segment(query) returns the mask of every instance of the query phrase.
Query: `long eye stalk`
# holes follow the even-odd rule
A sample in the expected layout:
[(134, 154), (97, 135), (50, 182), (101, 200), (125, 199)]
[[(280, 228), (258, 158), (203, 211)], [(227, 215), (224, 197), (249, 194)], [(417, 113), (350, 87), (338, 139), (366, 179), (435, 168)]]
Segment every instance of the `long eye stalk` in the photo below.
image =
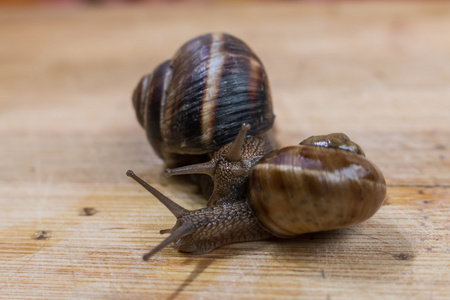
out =
[(126, 174), (127, 176), (132, 178), (147, 190), (154, 196), (164, 205), (171, 211), (174, 216), (178, 218), (184, 214), (188, 213), (189, 211), (174, 202), (154, 188), (147, 183), (135, 174), (132, 170), (128, 170)]
[[(161, 193), (139, 177), (132, 171), (128, 170), (126, 174), (132, 178), (136, 181), (152, 194), (174, 214), (178, 219), (183, 215), (190, 212), (189, 211), (177, 204)], [(168, 237), (162, 242), (152, 250), (143, 256), (143, 259), (146, 261), (155, 254), (172, 242), (174, 242), (183, 237), (190, 234), (195, 231), (191, 225), (187, 224), (183, 224), (173, 231), (169, 237)], [(161, 233), (167, 233), (172, 230), (162, 230)]]

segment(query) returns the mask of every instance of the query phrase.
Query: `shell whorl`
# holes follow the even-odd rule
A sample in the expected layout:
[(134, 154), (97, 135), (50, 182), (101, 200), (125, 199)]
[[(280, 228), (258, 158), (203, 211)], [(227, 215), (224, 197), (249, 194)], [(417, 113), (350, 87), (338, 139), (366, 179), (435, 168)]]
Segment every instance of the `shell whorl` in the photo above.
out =
[(360, 223), (369, 218), (379, 209), (385, 197), (386, 189), (384, 177), (377, 167), (362, 156), (349, 151), (313, 146), (304, 146), (300, 145), (284, 148), (270, 153), (261, 159), (253, 169), (250, 178), (250, 195), (249, 204), (262, 226), (275, 235), (283, 237), (295, 236), (304, 233), (336, 229)]
[(153, 72), (142, 77), (134, 91), (133, 94), (132, 100), (138, 121), (145, 130), (148, 139), (158, 155), (163, 158), (163, 138), (161, 134), (161, 114), (164, 109), (165, 100), (168, 86), (172, 77), (172, 70), (169, 59), (158, 66)]

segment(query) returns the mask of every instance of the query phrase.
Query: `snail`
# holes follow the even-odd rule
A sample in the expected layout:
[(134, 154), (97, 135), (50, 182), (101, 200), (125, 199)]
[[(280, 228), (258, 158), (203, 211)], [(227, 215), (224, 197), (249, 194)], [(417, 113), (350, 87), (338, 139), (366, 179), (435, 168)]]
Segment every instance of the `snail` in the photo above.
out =
[(160, 233), (171, 233), (166, 239), (142, 258), (146, 260), (174, 241), (174, 249), (195, 254), (208, 253), (214, 249), (230, 243), (261, 240), (274, 236), (285, 238), (293, 237), (304, 233), (331, 230), (358, 224), (373, 216), (381, 206), (386, 194), (386, 183), (381, 171), (366, 158), (360, 146), (350, 140), (345, 134), (335, 133), (328, 135), (308, 138), (296, 146), (287, 147), (272, 151), (264, 156), (251, 168), (247, 194), (242, 198), (232, 202), (224, 202), (218, 205), (190, 211), (173, 202), (129, 170), (127, 175), (137, 181), (167, 207), (178, 220), (172, 229), (161, 230)]
[[(148, 138), (155, 151), (169, 167), (179, 167), (166, 170), (166, 176), (190, 174), (194, 182), (198, 183), (208, 198), (208, 206), (241, 198), (244, 194), (249, 169), (265, 154), (277, 147), (273, 138), (267, 131), (273, 126), (274, 118), (270, 90), (266, 73), (261, 61), (244, 42), (228, 34), (215, 33), (202, 35), (187, 42), (180, 48), (172, 59), (161, 64), (151, 73), (142, 78), (133, 93), (133, 103), (139, 123), (144, 127)], [(253, 126), (246, 125), (240, 126), (246, 122), (251, 122)], [(194, 178), (191, 174), (204, 174)]]
[(204, 162), (216, 151), (234, 139), (239, 131), (242, 123), (253, 123), (249, 134), (253, 136), (263, 135), (273, 126), (274, 118), (270, 90), (266, 73), (262, 62), (250, 48), (241, 40), (228, 34), (218, 33), (211, 33), (196, 37), (183, 45), (171, 59), (160, 64), (153, 72), (142, 77), (133, 93), (132, 100), (139, 123), (145, 130), (148, 139), (158, 156), (162, 158), (169, 167), (178, 167), (194, 162)]

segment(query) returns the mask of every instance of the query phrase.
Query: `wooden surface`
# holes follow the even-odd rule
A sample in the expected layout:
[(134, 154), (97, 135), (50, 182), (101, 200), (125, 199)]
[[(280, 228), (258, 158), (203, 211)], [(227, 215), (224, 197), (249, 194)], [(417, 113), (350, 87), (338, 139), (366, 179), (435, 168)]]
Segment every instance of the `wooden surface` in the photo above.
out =
[[(336, 5), (278, 4), (227, 6), (165, 6), (99, 7), (51, 10), (0, 8), (0, 298), (190, 299), (237, 298), (366, 299), (448, 299), (450, 295), (449, 213), (450, 169), (449, 147), (450, 133), (450, 5), (445, 3), (350, 3)], [(371, 220), (349, 229), (305, 235), (291, 240), (271, 240), (230, 245), (206, 255), (194, 256), (166, 248), (147, 263), (140, 256), (163, 240), (158, 230), (173, 226), (174, 219), (167, 210), (124, 174), (131, 168), (186, 208), (199, 208), (205, 204), (194, 186), (182, 180), (166, 179), (161, 173), (164, 167), (150, 148), (132, 110), (130, 95), (140, 76), (174, 53), (179, 46), (190, 38), (208, 31), (225, 31), (244, 39), (265, 63), (270, 79), (276, 113), (277, 138), (284, 145), (294, 144), (313, 134), (345, 132), (364, 148), (368, 157), (382, 169), (388, 182), (388, 201)], [(98, 212), (90, 217), (82, 214), (85, 207), (95, 208)]]

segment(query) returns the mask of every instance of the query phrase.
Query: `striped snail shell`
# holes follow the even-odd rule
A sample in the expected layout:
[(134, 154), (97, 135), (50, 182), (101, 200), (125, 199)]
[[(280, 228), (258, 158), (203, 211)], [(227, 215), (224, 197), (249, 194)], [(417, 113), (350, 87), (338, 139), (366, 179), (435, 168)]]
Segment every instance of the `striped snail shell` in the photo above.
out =
[[(320, 136), (309, 138), (297, 146), (293, 146), (274, 151), (265, 156), (255, 165), (250, 176), (250, 188), (249, 205), (262, 226), (275, 235), (281, 237), (290, 237), (304, 233), (328, 230), (346, 227), (363, 222), (375, 214), (381, 206), (386, 194), (386, 186), (384, 178), (380, 170), (363, 156), (361, 147), (352, 141), (344, 134), (332, 134), (327, 136)], [(310, 141), (320, 141), (318, 146)], [(329, 142), (340, 140), (341, 144)]]
[[(135, 179), (163, 203), (178, 219), (173, 229), (160, 231), (171, 235), (144, 257), (145, 261), (173, 241), (176, 249), (196, 254), (206, 253), (216, 248), (230, 243), (260, 240), (273, 236), (288, 238), (305, 233), (342, 228), (363, 222), (375, 214), (381, 206), (386, 194), (385, 180), (380, 170), (362, 155), (360, 147), (343, 134), (339, 133), (325, 136), (313, 137), (304, 141), (305, 145), (292, 146), (273, 151), (261, 158), (251, 170), (247, 198), (230, 203), (226, 202), (216, 206), (190, 211), (175, 203), (144, 182), (131, 171), (126, 174)], [(339, 141), (333, 143), (327, 141)]]
[(234, 139), (238, 133), (243, 122), (252, 123), (251, 135), (262, 134), (272, 127), (274, 120), (271, 98), (267, 75), (260, 60), (244, 42), (228, 34), (212, 33), (197, 37), (184, 44), (176, 53), (172, 59), (161, 64), (151, 73), (142, 78), (133, 93), (133, 103), (138, 120), (145, 130), (148, 138), (156, 153), (170, 165), (175, 166), (183, 165), (176, 162), (177, 155), (199, 155), (213, 152)]

